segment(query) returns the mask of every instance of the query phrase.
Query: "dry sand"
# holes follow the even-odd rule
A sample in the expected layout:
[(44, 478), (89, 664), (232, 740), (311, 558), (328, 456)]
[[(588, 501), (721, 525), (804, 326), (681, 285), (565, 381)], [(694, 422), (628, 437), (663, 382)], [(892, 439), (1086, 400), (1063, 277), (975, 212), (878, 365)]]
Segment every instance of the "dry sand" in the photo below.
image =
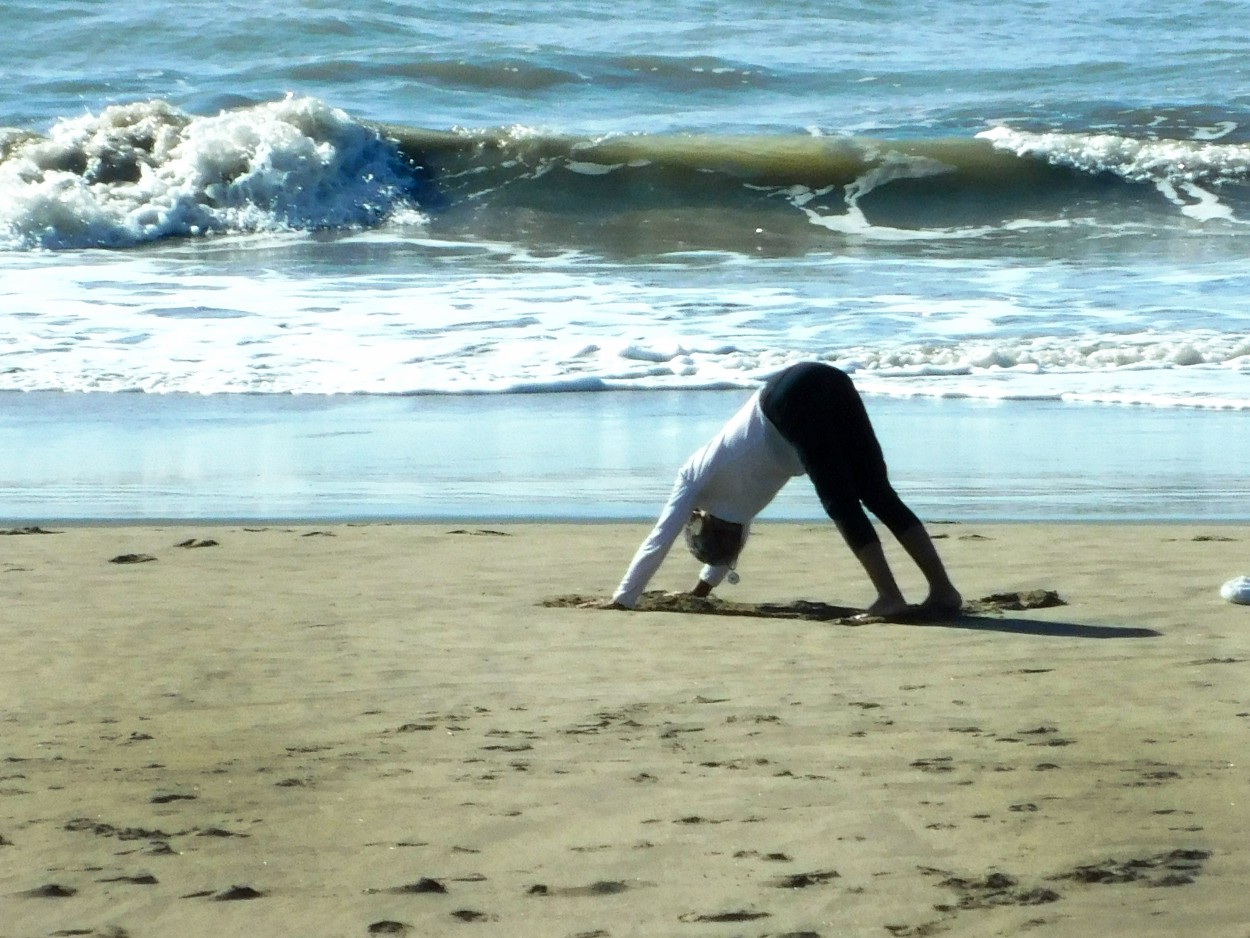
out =
[[(647, 525), (248, 525), (61, 526), (0, 538), (3, 656), (0, 662), (0, 936), (206, 936), (784, 936), (1250, 936), (1250, 610), (1220, 600), (1219, 584), (1250, 569), (1250, 528), (1217, 526), (939, 525), (939, 546), (965, 595), (1055, 589), (1067, 605), (981, 615), (946, 624), (840, 624), (808, 619), (547, 607), (544, 600), (610, 593)], [(863, 602), (864, 580), (827, 524), (757, 525), (738, 585), (718, 592), (738, 603)], [(696, 566), (674, 553), (654, 586), (687, 587)], [(889, 544), (904, 586), (916, 594), (916, 577)]]

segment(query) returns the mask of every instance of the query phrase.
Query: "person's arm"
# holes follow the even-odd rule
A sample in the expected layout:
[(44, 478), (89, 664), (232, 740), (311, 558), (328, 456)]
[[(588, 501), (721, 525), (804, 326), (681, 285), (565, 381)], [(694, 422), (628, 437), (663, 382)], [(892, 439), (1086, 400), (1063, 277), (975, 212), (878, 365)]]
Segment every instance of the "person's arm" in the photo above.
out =
[(667, 503), (651, 532), (639, 547), (612, 598), (613, 605), (628, 608), (633, 608), (649, 582), (659, 568), (693, 510), (698, 490), (687, 465), (679, 473)]

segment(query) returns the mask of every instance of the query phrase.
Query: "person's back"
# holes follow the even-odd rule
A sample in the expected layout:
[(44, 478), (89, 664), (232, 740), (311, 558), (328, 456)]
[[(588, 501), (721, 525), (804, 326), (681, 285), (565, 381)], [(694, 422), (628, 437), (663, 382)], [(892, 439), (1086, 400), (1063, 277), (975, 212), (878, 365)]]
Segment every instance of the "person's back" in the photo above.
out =
[(764, 415), (756, 392), (711, 440), (692, 455), (679, 472), (679, 480), (684, 479), (696, 493), (693, 508), (701, 508), (718, 517), (741, 524), (748, 524), (771, 502), (790, 479), (805, 472), (798, 454)]

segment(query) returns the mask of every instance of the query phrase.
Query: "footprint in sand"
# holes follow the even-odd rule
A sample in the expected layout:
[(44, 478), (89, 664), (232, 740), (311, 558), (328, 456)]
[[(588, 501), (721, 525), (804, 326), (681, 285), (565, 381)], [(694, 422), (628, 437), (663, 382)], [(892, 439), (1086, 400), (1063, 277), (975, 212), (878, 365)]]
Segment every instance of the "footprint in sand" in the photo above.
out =
[(55, 883), (45, 884), (22, 893), (26, 898), (67, 898), (76, 895), (77, 891), (75, 888)]
[(722, 923), (751, 921), (770, 917), (770, 913), (745, 910), (736, 910), (724, 912), (707, 914), (687, 913), (679, 916), (679, 921), (686, 923)]
[(211, 895), (213, 901), (239, 901), (250, 900), (264, 897), (264, 892), (247, 885), (235, 885)]
[(1211, 857), (1211, 851), (1194, 849), (1177, 849), (1166, 853), (1123, 861), (1109, 859), (1097, 864), (1079, 866), (1071, 871), (1050, 878), (1057, 880), (1067, 880), (1084, 884), (1120, 884), (1140, 882), (1157, 887), (1166, 887), (1192, 884), (1197, 876), (1202, 872), (1205, 861)]
[(550, 897), (586, 897), (616, 895), (624, 892), (631, 888), (628, 884), (620, 881), (599, 881), (585, 886), (554, 889), (544, 884), (536, 884), (527, 890), (527, 895)]
[(392, 920), (382, 920), (370, 924), (367, 930), (369, 934), (380, 935), (393, 935), (406, 933), (411, 927), (404, 923)]
[(159, 880), (153, 875), (149, 873), (144, 874), (126, 875), (102, 878), (96, 881), (103, 883), (123, 883), (135, 885), (155, 885), (159, 884)]
[(381, 922), (375, 922), (369, 925), (369, 934), (403, 934), (412, 926), (399, 922), (394, 922), (390, 919), (382, 919)]
[(192, 794), (172, 792), (158, 792), (150, 797), (149, 802), (153, 804), (165, 804), (183, 800), (196, 800), (197, 796)]
[(395, 894), (447, 894), (447, 888), (440, 882), (431, 878), (423, 877), (411, 883), (396, 887), (386, 891)]
[(834, 870), (825, 870), (785, 875), (771, 880), (768, 884), (777, 888), (792, 889), (801, 889), (828, 883), (835, 879), (840, 878), (840, 874)]

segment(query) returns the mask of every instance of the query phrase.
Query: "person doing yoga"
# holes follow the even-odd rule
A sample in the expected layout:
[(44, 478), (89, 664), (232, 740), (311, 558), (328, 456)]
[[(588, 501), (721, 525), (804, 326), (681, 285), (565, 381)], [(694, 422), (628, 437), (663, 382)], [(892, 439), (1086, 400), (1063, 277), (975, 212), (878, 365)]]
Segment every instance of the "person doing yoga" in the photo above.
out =
[(613, 596), (613, 606), (632, 609), (682, 531), (689, 549), (705, 565), (691, 593), (704, 598), (727, 577), (735, 581), (734, 568), (753, 521), (791, 478), (806, 473), (812, 482), (823, 507), (866, 572), (877, 594), (867, 613), (888, 618), (911, 610), (903, 597), (865, 508), (878, 518), (897, 539), (928, 581), (928, 596), (916, 611), (932, 618), (957, 615), (962, 602), (922, 522), (902, 500), (889, 481), (885, 459), (861, 397), (846, 373), (826, 363), (804, 362), (774, 373), (710, 441), (692, 454), (679, 471), (669, 499), (652, 531), (639, 547)]

